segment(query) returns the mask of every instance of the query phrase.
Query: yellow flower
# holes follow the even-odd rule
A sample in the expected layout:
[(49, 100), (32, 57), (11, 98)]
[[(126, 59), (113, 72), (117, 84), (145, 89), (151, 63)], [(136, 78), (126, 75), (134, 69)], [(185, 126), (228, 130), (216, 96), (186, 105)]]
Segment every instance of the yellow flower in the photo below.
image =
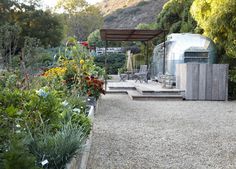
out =
[(81, 66), (82, 65), (83, 65), (85, 61), (82, 59), (80, 61)]
[(65, 74), (66, 70), (66, 68), (64, 67), (54, 67), (56, 68), (52, 68), (45, 72), (44, 75), (44, 76), (48, 77), (63, 76)]

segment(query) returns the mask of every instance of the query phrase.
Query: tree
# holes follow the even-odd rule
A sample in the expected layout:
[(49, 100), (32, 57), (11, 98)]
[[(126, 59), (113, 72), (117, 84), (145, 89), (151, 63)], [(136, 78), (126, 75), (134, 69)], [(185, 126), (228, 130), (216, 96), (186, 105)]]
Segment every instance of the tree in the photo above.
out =
[(13, 57), (16, 53), (18, 43), (20, 32), (20, 27), (16, 25), (12, 25), (6, 24), (1, 26), (0, 27), (0, 62), (2, 62), (3, 66), (3, 68), (5, 68), (9, 69), (12, 64), (12, 61)]
[(36, 10), (25, 13), (21, 13), (21, 14), (20, 18), (16, 18), (16, 22), (22, 29), (22, 33), (20, 34), (24, 37), (25, 36), (33, 37), (39, 39), (40, 39), (41, 44), (46, 47), (53, 46), (58, 46), (63, 38), (63, 27), (62, 23), (59, 20), (57, 16), (53, 15), (48, 11)]
[(87, 39), (90, 46), (92, 46), (96, 45), (96, 47), (102, 48), (100, 47), (105, 47), (105, 42), (101, 40), (100, 31), (98, 29), (96, 30), (89, 35)]
[(168, 30), (169, 33), (175, 33), (190, 32), (194, 32), (196, 27), (196, 23), (192, 17), (189, 10), (192, 4), (193, 0), (170, 0), (164, 5), (163, 9), (159, 15), (157, 17), (157, 28), (161, 29), (165, 29)]
[[(0, 3), (0, 24), (3, 25), (9, 23), (10, 25), (14, 25), (14, 24), (18, 25), (21, 29), (20, 35), (21, 39), (20, 41), (22, 41), (26, 35), (35, 38), (40, 39), (42, 45), (46, 47), (51, 46), (55, 46), (59, 45), (63, 37), (63, 26), (56, 15), (54, 15), (48, 11), (44, 11), (37, 8), (38, 5), (37, 0), (28, 0), (23, 3), (21, 1), (11, 0), (1, 0)], [(19, 44), (22, 46), (23, 42)]]
[(228, 63), (230, 67), (229, 76), (229, 97), (236, 99), (236, 1), (234, 0), (195, 0), (191, 8), (191, 12), (193, 16), (197, 22), (199, 27), (200, 27), (204, 30), (203, 34), (214, 40), (216, 44), (218, 51), (218, 62)]
[(87, 4), (86, 0), (58, 0), (57, 3), (56, 8), (58, 8), (56, 9), (61, 8), (66, 12), (71, 15), (75, 14), (76, 13), (82, 9), (88, 6), (88, 2)]
[(226, 61), (231, 58), (236, 58), (236, 39), (235, 41), (236, 35), (236, 1), (234, 0), (194, 0), (194, 2), (191, 8), (191, 13), (196, 21), (197, 21), (199, 27), (200, 27), (204, 30), (203, 34), (207, 36), (214, 40), (218, 48), (219, 60), (220, 61)]
[(79, 12), (72, 14), (74, 15), (64, 14), (65, 22), (67, 26), (67, 36), (74, 36), (78, 38), (76, 39), (82, 40), (86, 40), (90, 33), (91, 33), (97, 29), (101, 28), (103, 24), (103, 17), (100, 11), (97, 7), (93, 6), (87, 6), (87, 7)]
[[(118, 69), (124, 67), (126, 58), (126, 55), (122, 53), (108, 53), (107, 55), (108, 73), (109, 74), (116, 74), (118, 73)], [(106, 67), (105, 66), (105, 55), (102, 55), (95, 57), (95, 61), (94, 59), (95, 64), (102, 68)]]

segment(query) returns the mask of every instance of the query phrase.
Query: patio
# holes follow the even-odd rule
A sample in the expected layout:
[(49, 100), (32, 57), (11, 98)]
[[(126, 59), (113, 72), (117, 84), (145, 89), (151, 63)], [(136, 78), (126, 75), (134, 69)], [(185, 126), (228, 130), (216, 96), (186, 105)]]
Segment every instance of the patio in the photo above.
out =
[(119, 81), (119, 77), (117, 75), (113, 75), (111, 80), (108, 81), (107, 86), (107, 94), (128, 94), (129, 97), (133, 100), (183, 100), (184, 96), (184, 90), (177, 89), (173, 88), (172, 89), (164, 88), (163, 88), (161, 84), (150, 80), (146, 84), (145, 82), (141, 83), (139, 81), (135, 82), (135, 80), (133, 80)]

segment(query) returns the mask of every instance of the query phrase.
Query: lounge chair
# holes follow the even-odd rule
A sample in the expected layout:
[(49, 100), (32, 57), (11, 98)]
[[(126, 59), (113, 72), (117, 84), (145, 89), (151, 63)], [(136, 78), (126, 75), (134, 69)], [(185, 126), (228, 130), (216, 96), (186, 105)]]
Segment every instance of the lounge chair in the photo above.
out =
[(141, 84), (143, 81), (147, 83), (148, 83), (148, 79), (147, 78), (148, 72), (147, 65), (140, 65), (140, 69), (138, 73), (134, 73), (134, 79), (136, 79), (136, 81), (134, 82), (140, 81)]

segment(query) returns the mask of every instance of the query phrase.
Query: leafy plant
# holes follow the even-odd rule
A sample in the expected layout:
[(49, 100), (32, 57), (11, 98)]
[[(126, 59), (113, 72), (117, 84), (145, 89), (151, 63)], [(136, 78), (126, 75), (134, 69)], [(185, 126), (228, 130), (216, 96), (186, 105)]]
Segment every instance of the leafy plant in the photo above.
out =
[(27, 149), (22, 143), (23, 142), (18, 141), (14, 140), (16, 141), (12, 141), (11, 146), (10, 144), (9, 150), (6, 151), (3, 156), (3, 163), (4, 169), (40, 169), (40, 167), (37, 167), (36, 163), (36, 159), (34, 155), (30, 153)]
[(231, 69), (229, 72), (229, 97), (232, 99), (236, 99), (236, 69)]
[(62, 169), (65, 167), (66, 163), (70, 161), (70, 159), (79, 151), (77, 150), (81, 150), (85, 139), (86, 139), (86, 135), (84, 131), (84, 128), (80, 126), (80, 127), (70, 124), (65, 124), (61, 130), (57, 131), (54, 136), (49, 132), (48, 131), (44, 131), (41, 135), (30, 142), (29, 145), (30, 150), (37, 158), (38, 162), (40, 162), (44, 160), (48, 160), (47, 168), (51, 169)]
[(83, 79), (82, 80), (81, 85), (80, 83), (81, 87), (80, 87), (81, 89), (80, 94), (90, 96), (96, 97), (94, 98), (98, 99), (101, 93), (103, 94), (105, 94), (105, 89), (104, 91), (103, 86), (104, 82), (92, 76), (88, 76)]
[[(108, 54), (107, 59), (107, 64), (109, 65), (108, 68), (107, 73), (110, 74), (117, 74), (118, 68), (122, 68), (124, 66), (126, 58), (125, 54), (119, 54), (115, 53), (113, 54)], [(100, 66), (101, 67), (105, 67), (105, 55), (99, 55), (101, 56), (97, 56), (94, 61), (96, 65)]]

